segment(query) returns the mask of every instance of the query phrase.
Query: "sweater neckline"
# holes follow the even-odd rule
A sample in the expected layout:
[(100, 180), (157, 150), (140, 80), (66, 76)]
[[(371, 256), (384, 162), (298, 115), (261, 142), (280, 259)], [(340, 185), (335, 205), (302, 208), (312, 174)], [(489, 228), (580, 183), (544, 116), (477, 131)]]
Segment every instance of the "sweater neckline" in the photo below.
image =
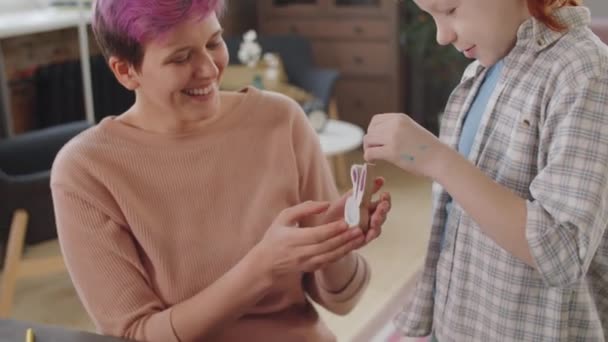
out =
[(101, 120), (98, 125), (99, 129), (111, 135), (135, 144), (158, 147), (164, 147), (169, 148), (173, 146), (177, 147), (186, 144), (193, 144), (200, 143), (201, 140), (208, 138), (210, 134), (222, 127), (228, 125), (235, 120), (239, 119), (238, 113), (248, 108), (252, 108), (255, 95), (261, 91), (249, 86), (237, 91), (245, 95), (232, 109), (221, 114), (207, 119), (205, 123), (196, 129), (190, 132), (180, 133), (162, 133), (147, 131), (142, 129), (125, 123), (117, 119), (117, 116), (108, 116)]

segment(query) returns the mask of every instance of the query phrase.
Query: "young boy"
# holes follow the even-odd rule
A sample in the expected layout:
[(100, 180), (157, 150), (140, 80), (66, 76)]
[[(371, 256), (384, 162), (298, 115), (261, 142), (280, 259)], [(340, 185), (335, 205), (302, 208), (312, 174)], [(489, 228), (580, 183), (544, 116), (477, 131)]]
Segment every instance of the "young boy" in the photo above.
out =
[(468, 67), (446, 106), (439, 140), (403, 114), (384, 114), (373, 117), (365, 140), (365, 157), (368, 161), (385, 160), (413, 173), (431, 178), (434, 182), (433, 225), (424, 270), (411, 304), (396, 320), (398, 327), (408, 336), (423, 336), (433, 333), (437, 341), (605, 341), (608, 327), (608, 248), (605, 231), (608, 221), (608, 49), (589, 29), (590, 12), (574, 0), (415, 0), (420, 8), (432, 15), (437, 26), (438, 44), (451, 44), (475, 62)]

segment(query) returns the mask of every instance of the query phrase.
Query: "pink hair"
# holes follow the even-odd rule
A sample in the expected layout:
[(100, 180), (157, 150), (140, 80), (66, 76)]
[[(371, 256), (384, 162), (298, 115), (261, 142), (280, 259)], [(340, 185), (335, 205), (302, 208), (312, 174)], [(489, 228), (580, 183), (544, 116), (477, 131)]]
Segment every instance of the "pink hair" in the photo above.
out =
[(139, 68), (143, 59), (143, 45), (148, 40), (161, 38), (179, 24), (187, 20), (202, 20), (215, 12), (219, 16), (223, 13), (225, 6), (225, 0), (96, 0), (94, 7), (92, 27), (101, 50), (107, 59), (111, 56), (122, 58)]
[(152, 37), (159, 37), (183, 21), (188, 19), (201, 20), (214, 12), (222, 12), (224, 8), (224, 0), (96, 0), (93, 26), (97, 24), (100, 18), (114, 31), (122, 33), (141, 44), (146, 40)]

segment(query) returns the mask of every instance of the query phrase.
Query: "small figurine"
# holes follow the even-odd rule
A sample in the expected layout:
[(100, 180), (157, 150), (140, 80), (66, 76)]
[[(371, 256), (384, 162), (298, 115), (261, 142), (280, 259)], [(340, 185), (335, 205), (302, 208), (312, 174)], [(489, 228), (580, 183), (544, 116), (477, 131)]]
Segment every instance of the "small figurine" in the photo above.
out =
[(246, 65), (251, 68), (255, 67), (260, 59), (262, 54), (262, 49), (257, 40), (257, 34), (255, 30), (248, 30), (243, 36), (243, 40), (240, 45), (238, 53), (238, 57), (240, 62)]

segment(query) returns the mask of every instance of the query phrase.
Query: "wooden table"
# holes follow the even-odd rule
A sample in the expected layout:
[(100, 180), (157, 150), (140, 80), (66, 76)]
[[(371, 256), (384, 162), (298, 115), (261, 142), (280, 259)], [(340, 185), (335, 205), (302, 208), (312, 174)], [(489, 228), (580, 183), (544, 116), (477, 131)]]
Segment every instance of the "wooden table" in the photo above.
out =
[(266, 90), (277, 92), (287, 96), (293, 99), (297, 102), (301, 104), (314, 98), (313, 96), (301, 88), (294, 86), (286, 82), (285, 76), (280, 75), (276, 81), (271, 82), (263, 77), (266, 71), (265, 66), (260, 66), (252, 68), (242, 65), (229, 65), (224, 71), (221, 82), (220, 88), (224, 90), (236, 91), (252, 84), (253, 79), (256, 75), (261, 76), (265, 91)]
[(126, 342), (126, 340), (94, 334), (45, 325), (13, 320), (0, 320), (0, 341), (20, 342), (25, 341), (25, 336), (27, 328), (32, 328), (35, 338), (35, 342)]

